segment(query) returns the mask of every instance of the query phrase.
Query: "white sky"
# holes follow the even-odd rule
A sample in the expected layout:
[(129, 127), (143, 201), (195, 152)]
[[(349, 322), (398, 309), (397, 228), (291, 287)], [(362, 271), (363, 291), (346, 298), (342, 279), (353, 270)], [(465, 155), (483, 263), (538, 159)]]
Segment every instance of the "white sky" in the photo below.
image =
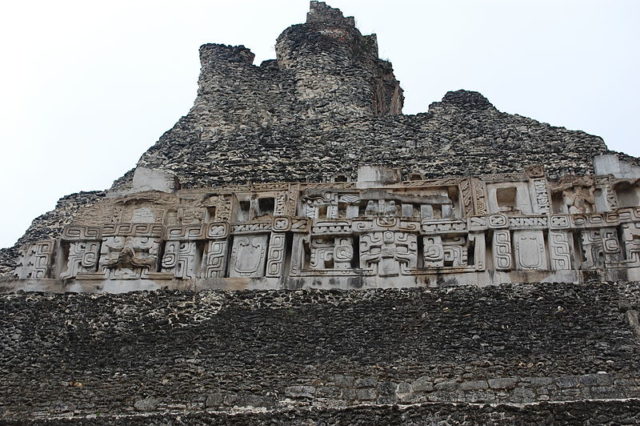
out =
[[(12, 245), (35, 217), (53, 208), (60, 196), (82, 190), (104, 189), (136, 163), (140, 155), (189, 110), (195, 97), (199, 69), (198, 46), (206, 42), (246, 45), (256, 54), (256, 63), (274, 57), (275, 39), (288, 25), (305, 22), (308, 0), (230, 1), (96, 0), (4, 0), (0, 5), (0, 199), (0, 247)], [(640, 104), (640, 0), (448, 0), (430, 1), (332, 0), (329, 4), (354, 17), (362, 33), (377, 33), (381, 57), (391, 60), (405, 93), (405, 114), (426, 111), (429, 103), (440, 100), (447, 90), (467, 89), (480, 91), (501, 111), (528, 116), (541, 121), (602, 136), (610, 148), (640, 157), (640, 146), (637, 139)]]

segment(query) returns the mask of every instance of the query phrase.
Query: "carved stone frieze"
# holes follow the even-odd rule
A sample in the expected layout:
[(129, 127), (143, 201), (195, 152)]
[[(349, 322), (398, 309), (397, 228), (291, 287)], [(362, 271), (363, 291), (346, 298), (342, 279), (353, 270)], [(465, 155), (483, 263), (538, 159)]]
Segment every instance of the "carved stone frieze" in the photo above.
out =
[(367, 232), (360, 237), (360, 268), (374, 270), (377, 275), (382, 277), (391, 276), (396, 276), (411, 269), (415, 269), (417, 265), (417, 235), (403, 232), (387, 231)]
[(494, 266), (496, 270), (511, 270), (513, 267), (511, 240), (510, 230), (495, 230), (493, 236), (493, 247)]
[(522, 231), (514, 231), (513, 236), (514, 256), (517, 270), (547, 270), (546, 252), (543, 231), (524, 230)]
[(73, 278), (82, 273), (95, 273), (97, 269), (100, 252), (100, 241), (74, 241), (69, 243), (67, 261), (65, 270), (61, 273), (60, 278), (65, 279)]
[(568, 232), (560, 231), (549, 231), (549, 251), (550, 255), (551, 269), (556, 271), (561, 270), (568, 270), (572, 269), (570, 235)]
[(227, 258), (228, 242), (225, 240), (214, 240), (208, 242), (205, 259), (203, 263), (203, 272), (204, 278), (223, 278), (226, 270)]
[(146, 278), (150, 272), (155, 272), (158, 265), (158, 255), (160, 247), (161, 238), (134, 236), (105, 236), (102, 240), (99, 263), (99, 270), (104, 272), (106, 278), (115, 279), (127, 279)]
[(173, 273), (176, 278), (185, 279), (192, 279), (197, 277), (198, 265), (200, 261), (200, 257), (196, 241), (168, 241), (165, 245), (164, 254), (162, 260), (162, 272), (168, 272)]
[(55, 251), (55, 240), (46, 240), (30, 245), (25, 249), (21, 251), (21, 255), (16, 270), (16, 274), (19, 279), (40, 279), (49, 277)]
[(265, 261), (267, 252), (268, 234), (256, 234), (252, 235), (243, 235), (234, 237), (232, 251), (230, 259), (229, 272), (229, 277), (262, 277), (265, 273)]
[[(21, 279), (144, 279), (215, 280), (231, 278), (264, 279), (268, 284), (317, 277), (347, 277), (354, 282), (369, 277), (424, 280), (415, 276), (450, 275), (487, 271), (493, 281), (492, 271), (536, 271), (553, 273), (556, 280), (586, 270), (606, 271), (640, 267), (640, 205), (621, 208), (608, 195), (620, 181), (607, 176), (565, 178), (559, 182), (548, 182), (541, 169), (521, 174), (400, 182), (377, 188), (330, 183), (316, 184), (237, 185), (233, 187), (192, 189), (175, 194), (147, 195), (102, 202), (101, 211), (64, 227), (59, 238), (27, 247), (15, 273)], [(633, 196), (626, 194), (625, 205), (632, 205)], [(113, 222), (105, 212), (119, 212)], [(513, 274), (497, 274), (500, 280)]]

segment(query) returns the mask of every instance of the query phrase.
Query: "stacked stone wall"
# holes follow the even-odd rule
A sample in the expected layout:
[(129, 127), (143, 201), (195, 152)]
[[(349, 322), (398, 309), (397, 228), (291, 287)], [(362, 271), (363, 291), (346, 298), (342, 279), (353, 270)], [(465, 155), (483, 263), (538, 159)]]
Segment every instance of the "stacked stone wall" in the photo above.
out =
[(587, 285), (546, 284), (472, 288), (349, 291), (179, 292), (132, 293), (125, 295), (76, 295), (12, 294), (0, 298), (0, 417), (7, 420), (65, 416), (130, 414), (260, 409), (275, 413), (283, 410), (371, 405), (448, 403), (475, 404), (498, 403), (513, 404), (606, 399), (640, 398), (640, 348), (625, 313), (636, 308), (640, 285), (600, 283)]

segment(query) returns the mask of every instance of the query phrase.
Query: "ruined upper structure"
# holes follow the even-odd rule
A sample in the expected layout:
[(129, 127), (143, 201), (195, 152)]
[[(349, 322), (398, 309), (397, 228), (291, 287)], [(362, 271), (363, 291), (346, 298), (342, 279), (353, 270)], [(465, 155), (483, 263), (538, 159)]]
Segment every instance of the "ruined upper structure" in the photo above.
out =
[(600, 138), (500, 112), (479, 93), (465, 91), (449, 92), (425, 114), (402, 115), (403, 94), (389, 62), (378, 59), (376, 35), (362, 36), (350, 18), (320, 2), (312, 2), (306, 23), (289, 27), (277, 38), (276, 59), (253, 65), (254, 55), (246, 47), (209, 44), (200, 47), (201, 69), (198, 94), (192, 110), (141, 157), (135, 170), (116, 181), (109, 192), (82, 193), (64, 198), (56, 210), (36, 220), (13, 251), (5, 251), (1, 260), (9, 278), (6, 287), (50, 290), (109, 291), (167, 287), (176, 288), (353, 288), (547, 281), (579, 282), (597, 273), (604, 279), (640, 278), (640, 215), (637, 159), (612, 156)]

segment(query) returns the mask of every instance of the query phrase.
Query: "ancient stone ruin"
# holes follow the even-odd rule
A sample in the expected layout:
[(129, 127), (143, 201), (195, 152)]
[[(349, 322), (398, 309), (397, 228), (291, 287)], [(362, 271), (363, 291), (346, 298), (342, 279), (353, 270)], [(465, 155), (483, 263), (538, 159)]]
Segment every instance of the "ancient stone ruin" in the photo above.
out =
[(544, 422), (594, 418), (614, 422), (640, 421), (639, 326), (640, 274), (640, 160), (608, 150), (601, 138), (500, 112), (478, 92), (451, 91), (422, 114), (402, 115), (403, 92), (389, 62), (378, 59), (376, 35), (361, 35), (351, 18), (321, 2), (312, 1), (306, 23), (287, 28), (276, 41), (276, 58), (256, 66), (249, 48), (208, 43), (199, 49), (202, 66), (195, 105), (108, 190), (75, 194), (62, 198), (54, 210), (36, 219), (15, 247), (0, 252), (2, 304), (0, 318), (0, 419), (15, 421), (68, 417), (67, 421), (99, 421), (97, 412), (108, 415), (105, 423), (170, 422), (192, 424), (345, 422), (349, 423), (440, 422)]

